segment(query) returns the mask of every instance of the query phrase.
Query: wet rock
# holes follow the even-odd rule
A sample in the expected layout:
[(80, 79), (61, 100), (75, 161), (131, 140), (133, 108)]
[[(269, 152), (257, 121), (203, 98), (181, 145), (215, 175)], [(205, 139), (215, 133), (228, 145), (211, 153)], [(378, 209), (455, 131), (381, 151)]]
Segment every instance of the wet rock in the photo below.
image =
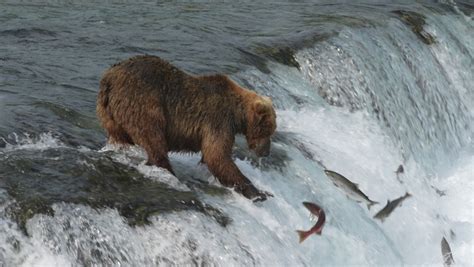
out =
[(224, 214), (222, 211), (209, 205), (204, 203), (201, 211), (202, 212), (207, 215), (213, 218), (217, 223), (223, 227), (225, 227), (231, 223), (232, 221), (232, 219)]
[(21, 250), (21, 242), (16, 238), (12, 236), (7, 238), (7, 243), (10, 244), (14, 252), (19, 253)]
[(425, 21), (426, 17), (423, 15), (416, 12), (403, 10), (396, 10), (391, 13), (396, 14), (399, 19), (407, 25), (410, 26), (411, 30), (416, 34), (418, 38), (426, 44), (430, 45), (436, 42), (435, 37), (434, 37), (429, 33), (424, 30)]
[(299, 96), (292, 94), (288, 95), (294, 100), (296, 104), (301, 106), (307, 103), (307, 101)]
[(296, 59), (295, 56), (295, 51), (291, 48), (286, 46), (280, 47), (275, 47), (261, 46), (256, 49), (257, 53), (263, 55), (272, 59), (281, 64), (300, 69), (300, 65)]
[[(266, 63), (266, 59), (264, 57), (257, 55), (254, 53), (248, 51), (241, 48), (237, 48), (237, 49), (240, 53), (243, 59), (243, 61), (248, 63), (249, 65), (254, 66), (262, 72), (266, 74), (268, 74), (271, 72)], [(249, 87), (251, 86), (247, 85), (245, 86)]]
[(204, 193), (211, 196), (223, 196), (228, 195), (230, 194), (230, 190), (224, 187), (220, 187), (208, 184), (208, 183), (197, 182), (190, 186), (193, 188), (197, 188), (203, 192)]
[(467, 16), (471, 17), (474, 12), (474, 3), (467, 1), (456, 1), (456, 3), (460, 10), (462, 12)]
[(315, 156), (313, 152), (302, 143), (295, 134), (288, 132), (276, 132), (272, 138), (272, 142), (275, 142), (287, 145), (292, 146), (298, 150), (306, 159), (311, 160), (315, 160)]
[(37, 214), (42, 214), (50, 216), (54, 216), (54, 212), (48, 202), (41, 198), (32, 198), (26, 201), (21, 201), (11, 205), (7, 209), (7, 213), (9, 213), (13, 220), (17, 222), (18, 226), (23, 233), (27, 234), (26, 223), (27, 221)]
[(132, 226), (138, 226), (150, 223), (149, 217), (159, 214), (184, 210), (193, 210), (204, 213), (217, 221), (223, 228), (230, 223), (230, 219), (221, 211), (202, 202), (196, 192), (175, 190), (167, 185), (144, 177), (135, 169), (113, 161), (105, 154), (94, 152), (87, 153), (68, 148), (57, 148), (40, 151), (34, 151), (22, 150), (9, 152), (8, 155), (0, 155), (0, 168), (3, 172), (2, 186), (16, 202), (8, 208), (8, 214), (27, 235), (26, 222), (36, 214), (43, 214), (54, 216), (52, 205), (60, 202), (86, 205), (96, 209), (109, 208), (116, 209), (127, 221)]

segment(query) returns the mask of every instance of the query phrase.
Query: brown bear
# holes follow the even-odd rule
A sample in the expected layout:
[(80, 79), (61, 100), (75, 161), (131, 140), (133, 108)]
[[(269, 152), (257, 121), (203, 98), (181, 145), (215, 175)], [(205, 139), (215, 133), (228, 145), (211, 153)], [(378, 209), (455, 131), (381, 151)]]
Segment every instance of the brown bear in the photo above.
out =
[(224, 186), (231, 187), (249, 199), (265, 200), (268, 193), (258, 190), (240, 171), (232, 159), (232, 150), (236, 133), (245, 135), (249, 148), (255, 151), (258, 156), (268, 156), (270, 149), (270, 139), (276, 128), (276, 116), (271, 100), (241, 87), (224, 75), (193, 76), (182, 71), (159, 57), (146, 55), (133, 57), (114, 65), (105, 72), (100, 82), (100, 89), (97, 101), (97, 113), (102, 125), (107, 130), (109, 143), (136, 144), (144, 148), (148, 156), (148, 163), (164, 168), (174, 174), (167, 155), (168, 151), (202, 152), (202, 161), (207, 164), (210, 171)]

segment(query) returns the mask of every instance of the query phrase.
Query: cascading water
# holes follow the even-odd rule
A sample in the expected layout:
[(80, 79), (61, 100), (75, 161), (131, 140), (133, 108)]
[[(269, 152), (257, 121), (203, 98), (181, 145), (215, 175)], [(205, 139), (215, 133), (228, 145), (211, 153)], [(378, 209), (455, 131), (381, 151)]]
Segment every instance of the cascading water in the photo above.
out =
[[(474, 155), (473, 137), (474, 117), (474, 25), (468, 4), (458, 5), (451, 3), (448, 8), (422, 8), (424, 36), (432, 36), (436, 42), (427, 45), (397, 12), (402, 6), (388, 5), (372, 13), (372, 6), (356, 5), (343, 8), (342, 13), (354, 10), (354, 16), (326, 17), (328, 21), (335, 20), (338, 27), (318, 40), (294, 46), (288, 53), (294, 64), (286, 64), (274, 56), (266, 58), (256, 57), (232, 75), (236, 81), (272, 98), (276, 106), (278, 127), (270, 158), (258, 160), (244, 155), (242, 141), (238, 140), (236, 164), (259, 188), (273, 193), (274, 197), (262, 203), (253, 203), (232, 191), (222, 189), (204, 166), (198, 165), (200, 155), (170, 154), (171, 161), (177, 172), (177, 178), (158, 168), (144, 165), (145, 153), (138, 148), (98, 148), (92, 145), (105, 139), (87, 135), (82, 143), (71, 137), (84, 135), (83, 129), (100, 132), (92, 119), (93, 111), (82, 114), (47, 103), (47, 107), (64, 120), (74, 120), (79, 130), (62, 135), (52, 127), (36, 135), (4, 134), (0, 156), (0, 266), (153, 265), (309, 266), (364, 265), (443, 265), (440, 241), (444, 236), (450, 244), (456, 265), (473, 265)], [(355, 183), (372, 199), (382, 203), (370, 209), (349, 199), (323, 174), (325, 169), (337, 171)], [(310, 228), (314, 223), (309, 220), (303, 201), (317, 202), (326, 212), (326, 223), (321, 236), (312, 236), (299, 245), (296, 230)], [(382, 223), (373, 217), (386, 203), (407, 193), (413, 194)], [(152, 198), (157, 190), (163, 195), (144, 204), (140, 195)], [(14, 215), (15, 206), (32, 211)], [(401, 163), (405, 171), (397, 177), (395, 171)], [(31, 205), (24, 200), (41, 199), (40, 204)], [(14, 97), (1, 98), (0, 103), (5, 104)], [(6, 108), (5, 117), (14, 112)], [(120, 201), (130, 199), (123, 205)]]
[[(468, 32), (470, 28), (461, 21), (450, 21), (451, 29), (431, 27), (440, 44), (432, 49), (419, 41), (415, 41), (415, 36), (399, 21), (393, 20), (388, 22), (386, 28), (351, 30), (344, 30), (335, 38), (315, 48), (304, 51), (298, 55), (299, 61), (304, 62), (302, 71), (324, 98), (333, 105), (345, 107), (353, 111), (363, 109), (374, 115), (387, 128), (387, 132), (408, 158), (413, 157), (419, 162), (426, 162), (425, 167), (432, 167), (449, 162), (449, 158), (456, 158), (456, 151), (472, 139), (472, 111), (468, 109), (473, 102), (473, 92), (467, 92), (472, 74), (472, 47), (464, 47), (465, 43), (469, 44), (469, 38), (458, 40), (454, 32)], [(471, 60), (466, 59), (451, 64), (445, 60), (452, 51), (465, 52)], [(431, 18), (427, 21), (443, 20), (441, 16)]]

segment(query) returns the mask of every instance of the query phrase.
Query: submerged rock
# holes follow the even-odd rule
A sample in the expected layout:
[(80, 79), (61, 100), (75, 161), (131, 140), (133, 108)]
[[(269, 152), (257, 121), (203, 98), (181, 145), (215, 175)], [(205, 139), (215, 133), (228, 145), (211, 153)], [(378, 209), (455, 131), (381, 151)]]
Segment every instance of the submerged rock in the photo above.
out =
[(107, 208), (112, 208), (117, 210), (127, 221), (129, 225), (134, 226), (144, 225), (150, 223), (149, 217), (161, 213), (185, 210), (194, 210), (210, 216), (224, 227), (230, 223), (230, 219), (218, 209), (204, 203), (198, 199), (198, 195), (192, 191), (181, 191), (171, 188), (165, 184), (146, 178), (135, 169), (115, 162), (105, 155), (98, 152), (82, 153), (74, 149), (61, 148), (41, 151), (22, 150), (10, 152), (6, 155), (0, 155), (0, 166), (3, 172), (2, 186), (15, 201), (7, 209), (9, 216), (18, 224), (20, 229), (27, 234), (26, 222), (36, 214), (43, 214), (54, 216), (52, 205), (60, 202), (86, 205), (96, 209)]
[(423, 15), (419, 13), (411, 11), (399, 10), (394, 10), (396, 11), (392, 11), (392, 13), (397, 15), (399, 19), (407, 25), (410, 26), (412, 31), (416, 34), (418, 38), (426, 44), (430, 45), (436, 42), (435, 37), (434, 37), (429, 33), (424, 30), (424, 25), (426, 24), (425, 19), (427, 18)]
[(20, 230), (27, 234), (26, 223), (27, 221), (37, 214), (44, 214), (50, 216), (54, 216), (54, 211), (51, 206), (48, 202), (41, 198), (32, 198), (25, 201), (21, 201), (8, 206), (7, 211), (15, 222), (17, 223)]
[(215, 186), (207, 183), (203, 183), (195, 182), (193, 188), (196, 188), (200, 190), (206, 194), (212, 196), (221, 196), (228, 195), (230, 194), (230, 190), (226, 188), (222, 187)]
[[(246, 62), (253, 66), (257, 68), (262, 72), (266, 74), (268, 74), (271, 72), (266, 63), (266, 59), (262, 56), (258, 55), (254, 53), (241, 48), (236, 48), (240, 53), (244, 62)], [(249, 83), (248, 85), (245, 86), (249, 86)]]
[(300, 69), (300, 65), (296, 59), (295, 56), (295, 51), (291, 48), (286, 46), (280, 47), (274, 47), (262, 46), (256, 49), (258, 54), (261, 54), (270, 58), (281, 64)]

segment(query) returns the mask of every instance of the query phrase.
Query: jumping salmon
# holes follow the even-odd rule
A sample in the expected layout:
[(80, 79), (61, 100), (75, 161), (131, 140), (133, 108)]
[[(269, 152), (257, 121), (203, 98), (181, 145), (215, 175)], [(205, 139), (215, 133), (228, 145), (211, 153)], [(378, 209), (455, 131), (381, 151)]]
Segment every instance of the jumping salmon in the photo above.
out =
[(454, 262), (454, 261), (451, 250), (449, 244), (445, 238), (444, 236), (441, 242), (441, 250), (443, 258), (444, 264), (444, 266), (451, 266)]
[(404, 169), (403, 165), (399, 165), (399, 166), (395, 172), (397, 176), (398, 175), (404, 173)]
[(307, 237), (314, 233), (321, 235), (322, 229), (325, 223), (325, 213), (323, 209), (317, 205), (313, 203), (307, 202), (303, 202), (303, 204), (311, 213), (313, 215), (318, 217), (318, 221), (317, 222), (310, 230), (306, 231), (301, 230), (297, 230), (297, 232), (299, 236), (299, 241), (300, 243), (304, 241)]
[(378, 204), (378, 202), (370, 200), (367, 195), (366, 195), (359, 189), (357, 184), (352, 182), (340, 174), (337, 173), (333, 171), (328, 170), (324, 170), (325, 174), (330, 178), (335, 186), (341, 189), (345, 192), (347, 196), (358, 202), (358, 203), (363, 202), (367, 204), (367, 207), (370, 211), (370, 207), (375, 204)]
[(392, 201), (388, 200), (386, 206), (376, 214), (375, 214), (374, 218), (381, 220), (382, 222), (399, 206), (401, 206), (402, 202), (407, 198), (413, 196), (407, 192), (404, 196), (398, 198)]
[(400, 183), (404, 183), (403, 182), (400, 178), (400, 174), (403, 174), (404, 173), (404, 169), (403, 165), (399, 165), (399, 166), (395, 172), (397, 179)]

